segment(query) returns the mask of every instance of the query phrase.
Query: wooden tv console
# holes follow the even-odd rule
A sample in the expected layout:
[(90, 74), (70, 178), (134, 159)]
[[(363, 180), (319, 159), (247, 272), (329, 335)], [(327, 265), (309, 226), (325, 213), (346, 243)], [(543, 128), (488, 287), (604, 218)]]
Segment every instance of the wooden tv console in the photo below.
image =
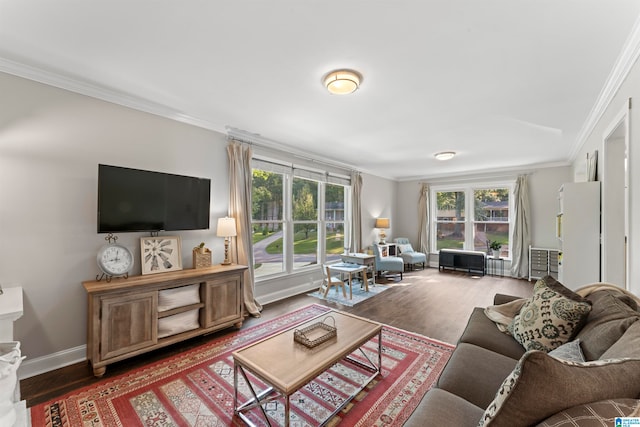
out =
[[(95, 376), (100, 378), (106, 371), (106, 365), (137, 355), (194, 337), (232, 326), (240, 328), (243, 321), (243, 276), (247, 267), (242, 265), (217, 265), (205, 268), (184, 270), (118, 279), (114, 278), (111, 282), (101, 281), (87, 281), (82, 283), (88, 295), (87, 358), (90, 362)], [(199, 301), (192, 301), (188, 304), (163, 311), (158, 311), (159, 292), (185, 287), (189, 285), (196, 285), (195, 294), (199, 293)], [(158, 327), (160, 319), (188, 313), (193, 313), (197, 318), (195, 328), (159, 338)]]

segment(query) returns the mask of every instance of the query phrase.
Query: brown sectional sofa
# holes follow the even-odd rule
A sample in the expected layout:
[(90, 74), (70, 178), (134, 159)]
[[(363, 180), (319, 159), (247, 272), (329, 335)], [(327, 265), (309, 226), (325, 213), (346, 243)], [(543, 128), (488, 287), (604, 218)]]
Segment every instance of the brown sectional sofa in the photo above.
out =
[[(404, 426), (474, 426), (483, 425), (496, 426), (543, 425), (547, 426), (612, 425), (613, 416), (637, 415), (640, 404), (640, 315), (636, 301), (624, 293), (609, 289), (593, 290), (585, 298), (592, 305), (584, 323), (578, 325), (567, 346), (575, 344), (581, 348), (586, 364), (561, 361), (540, 350), (527, 351), (513, 336), (498, 330), (495, 323), (488, 318), (483, 308), (474, 309), (456, 348), (435, 387), (427, 393)], [(499, 305), (514, 301), (516, 297), (497, 294), (494, 299), (494, 304)], [(629, 358), (631, 360), (595, 362), (599, 359)], [(596, 421), (599, 416), (607, 420), (598, 424), (587, 424)], [(485, 420), (487, 407), (494, 418)]]

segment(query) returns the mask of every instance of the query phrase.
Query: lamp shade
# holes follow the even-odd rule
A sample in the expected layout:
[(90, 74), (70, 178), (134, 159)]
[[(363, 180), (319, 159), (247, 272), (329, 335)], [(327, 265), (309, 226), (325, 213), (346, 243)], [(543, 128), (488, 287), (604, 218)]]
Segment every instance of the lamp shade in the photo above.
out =
[(225, 217), (218, 219), (217, 230), (217, 237), (231, 237), (237, 235), (235, 222), (234, 218)]
[(387, 229), (390, 228), (390, 222), (389, 218), (378, 218), (376, 219), (375, 228)]

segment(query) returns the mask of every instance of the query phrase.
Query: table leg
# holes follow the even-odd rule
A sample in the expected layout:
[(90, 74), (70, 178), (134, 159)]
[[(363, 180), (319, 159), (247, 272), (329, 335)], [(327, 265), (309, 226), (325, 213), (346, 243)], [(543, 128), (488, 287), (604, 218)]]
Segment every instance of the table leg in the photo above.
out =
[(290, 424), (290, 401), (289, 396), (286, 396), (285, 403), (285, 407), (284, 422), (285, 427), (288, 427)]
[(234, 363), (234, 413), (238, 415), (238, 409), (237, 411), (238, 405), (238, 369), (239, 369), (238, 365)]
[(382, 330), (380, 330), (378, 338), (378, 367), (380, 375), (382, 375)]
[(363, 270), (362, 271), (363, 275), (364, 285), (365, 292), (369, 292), (368, 283), (367, 270), (365, 269)]
[(349, 290), (350, 288), (349, 297), (350, 301), (352, 298), (352, 274), (350, 271), (349, 276)]

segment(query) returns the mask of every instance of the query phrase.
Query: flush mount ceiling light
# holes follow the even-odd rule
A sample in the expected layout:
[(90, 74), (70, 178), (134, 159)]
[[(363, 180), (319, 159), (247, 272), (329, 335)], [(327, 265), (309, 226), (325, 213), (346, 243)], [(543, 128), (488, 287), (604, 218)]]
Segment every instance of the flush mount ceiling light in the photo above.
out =
[(455, 152), (451, 151), (446, 151), (444, 152), (440, 152), (435, 154), (434, 157), (438, 160), (443, 161), (452, 159), (456, 154)]
[(335, 70), (326, 75), (324, 79), (324, 85), (331, 94), (344, 95), (352, 93), (358, 89), (361, 81), (361, 75), (355, 71), (349, 70)]

